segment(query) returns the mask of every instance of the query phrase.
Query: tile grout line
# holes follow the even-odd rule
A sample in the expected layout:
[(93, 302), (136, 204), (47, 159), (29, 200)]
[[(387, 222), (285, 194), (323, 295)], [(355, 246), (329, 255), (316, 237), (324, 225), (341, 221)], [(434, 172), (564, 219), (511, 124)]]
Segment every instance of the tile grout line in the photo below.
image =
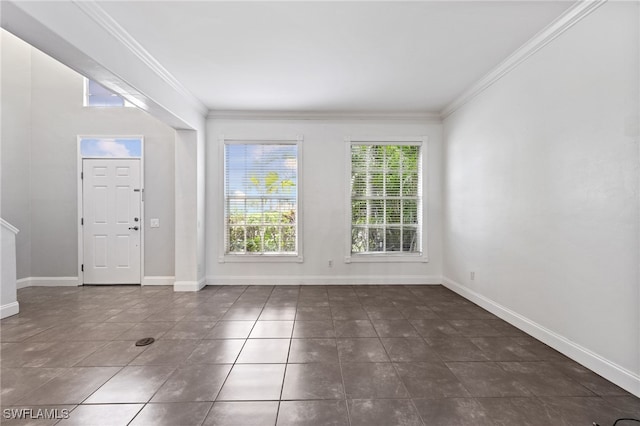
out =
[[(296, 303), (296, 313), (294, 317), (291, 333), (291, 336), (289, 340), (289, 345), (287, 355), (287, 359), (285, 365), (285, 370), (283, 375), (279, 398), (278, 403), (278, 407), (276, 411), (276, 417), (274, 426), (277, 426), (278, 420), (280, 413), (280, 409), (282, 402), (282, 398), (288, 365), (288, 361), (290, 356), (293, 337), (293, 331), (295, 327), (295, 319), (297, 316), (297, 312), (300, 296), (301, 290), (299, 286), (298, 289)], [(271, 293), (273, 295), (273, 289)], [(274, 285), (274, 290), (276, 288)]]
[[(231, 365), (231, 367), (228, 372), (225, 378), (213, 399), (212, 404), (207, 411), (205, 415), (201, 424), (205, 424), (204, 423), (213, 409), (218, 397), (224, 386), (231, 372), (235, 366), (238, 359), (251, 333), (257, 322), (257, 318), (246, 337), (244, 340), (244, 342), (241, 347), (236, 356), (234, 361)], [(251, 287), (248, 285), (243, 292), (238, 295), (230, 307), (235, 303), (236, 303), (239, 298)], [(220, 320), (216, 322), (223, 321)]]

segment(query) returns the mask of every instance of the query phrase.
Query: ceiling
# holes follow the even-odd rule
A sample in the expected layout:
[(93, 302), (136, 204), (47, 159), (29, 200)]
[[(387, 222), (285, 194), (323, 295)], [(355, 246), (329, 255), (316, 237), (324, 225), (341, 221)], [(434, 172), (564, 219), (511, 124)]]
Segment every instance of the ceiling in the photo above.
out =
[(123, 2), (105, 1), (98, 4), (110, 15), (186, 88), (212, 110), (293, 111), (417, 112), (438, 113), (464, 91), (571, 6), (572, 1), (513, 1), (333, 2), (273, 2), (157, 1)]

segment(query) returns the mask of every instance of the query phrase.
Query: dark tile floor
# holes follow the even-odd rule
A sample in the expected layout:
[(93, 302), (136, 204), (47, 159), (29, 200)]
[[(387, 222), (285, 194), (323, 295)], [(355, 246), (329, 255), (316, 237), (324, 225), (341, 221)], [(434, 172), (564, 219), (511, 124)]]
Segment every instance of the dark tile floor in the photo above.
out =
[[(619, 417), (640, 417), (640, 400), (466, 300), (440, 286), (210, 286), (197, 293), (174, 293), (171, 287), (86, 287), (74, 288), (27, 288), (19, 291), (21, 314), (1, 321), (1, 401), (3, 416), (24, 408), (35, 418), (40, 408), (61, 416), (69, 409), (69, 417), (57, 425), (398, 425), (542, 425), (590, 426), (594, 422), (609, 426)], [(57, 420), (3, 420), (3, 424), (56, 424)], [(136, 347), (133, 341), (150, 335), (157, 341), (148, 347)]]

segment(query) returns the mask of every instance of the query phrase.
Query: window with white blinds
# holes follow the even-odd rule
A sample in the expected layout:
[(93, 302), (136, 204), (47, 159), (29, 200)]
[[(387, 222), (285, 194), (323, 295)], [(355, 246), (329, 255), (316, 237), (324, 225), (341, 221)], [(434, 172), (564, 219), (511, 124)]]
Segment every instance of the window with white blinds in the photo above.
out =
[(224, 185), (225, 255), (296, 255), (298, 250), (298, 146), (296, 142), (235, 142), (225, 142), (224, 151)]
[(385, 143), (379, 142), (351, 142), (351, 254), (389, 254), (396, 255), (409, 254), (422, 255), (422, 142)]

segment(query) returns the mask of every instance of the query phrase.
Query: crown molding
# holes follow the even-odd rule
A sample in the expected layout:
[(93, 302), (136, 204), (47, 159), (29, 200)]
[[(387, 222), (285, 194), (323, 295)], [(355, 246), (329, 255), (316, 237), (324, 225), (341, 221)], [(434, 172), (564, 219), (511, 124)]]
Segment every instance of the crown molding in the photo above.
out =
[(120, 42), (146, 65), (162, 80), (187, 100), (203, 115), (207, 114), (208, 108), (187, 89), (149, 52), (109, 14), (94, 0), (72, 0), (75, 5), (107, 32)]
[(210, 110), (207, 116), (208, 119), (280, 120), (409, 120), (435, 122), (440, 123), (441, 119), (440, 114), (424, 112), (402, 112), (384, 111), (378, 112), (356, 111), (272, 111), (246, 110)]
[(516, 67), (560, 35), (594, 11), (608, 1), (606, 0), (579, 0), (555, 20), (514, 52), (491, 71), (470, 87), (445, 107), (441, 112), (442, 119), (445, 119), (467, 103), (476, 97)]

